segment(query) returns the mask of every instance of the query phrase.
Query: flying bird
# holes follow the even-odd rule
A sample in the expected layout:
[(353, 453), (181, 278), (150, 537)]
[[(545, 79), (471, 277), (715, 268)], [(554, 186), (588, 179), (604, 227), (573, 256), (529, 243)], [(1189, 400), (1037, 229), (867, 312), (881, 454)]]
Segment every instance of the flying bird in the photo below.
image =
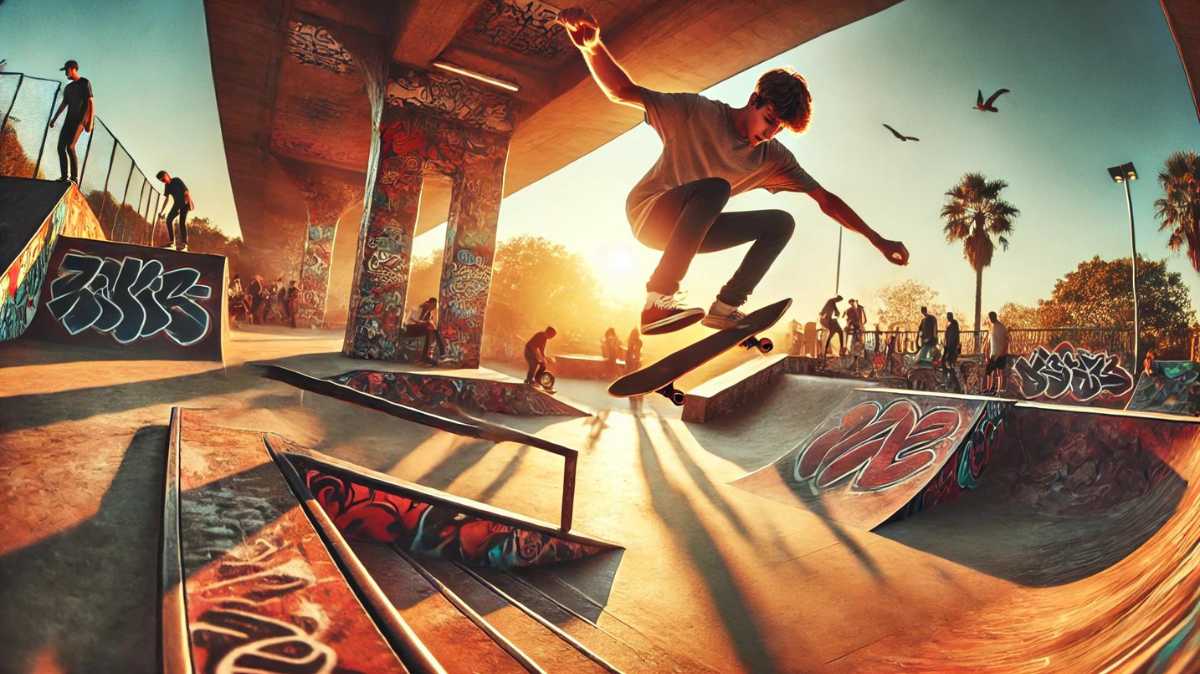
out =
[(993, 93), (985, 102), (983, 98), (981, 90), (977, 90), (977, 101), (974, 107), (980, 111), (1000, 112), (993, 104), (1000, 95), (1011, 92), (1009, 89), (1003, 88)]
[(895, 137), (901, 141), (919, 141), (920, 139), (916, 137), (911, 136), (907, 136), (902, 134), (888, 124), (884, 123), (883, 126), (889, 130)]

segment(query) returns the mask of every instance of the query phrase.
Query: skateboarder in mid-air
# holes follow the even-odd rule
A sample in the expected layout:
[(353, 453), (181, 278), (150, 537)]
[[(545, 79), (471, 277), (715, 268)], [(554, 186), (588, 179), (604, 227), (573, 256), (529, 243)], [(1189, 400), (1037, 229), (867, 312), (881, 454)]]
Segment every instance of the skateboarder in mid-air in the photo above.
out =
[[(661, 157), (631, 191), (625, 206), (636, 239), (664, 254), (650, 279), (640, 325), (643, 335), (675, 331), (702, 319), (707, 327), (723, 329), (736, 325), (745, 315), (739, 310), (790, 238), (795, 224), (792, 216), (781, 210), (723, 212), (730, 196), (757, 188), (806, 193), (815, 200), (823, 212), (847, 228), (864, 235), (890, 262), (905, 265), (910, 254), (901, 242), (885, 239), (866, 224), (844, 201), (820, 186), (799, 164), (790, 151), (773, 138), (785, 127), (798, 133), (807, 129), (811, 115), (811, 98), (804, 77), (787, 69), (774, 69), (761, 76), (746, 105), (738, 108), (692, 93), (662, 93), (638, 85), (614, 59), (602, 42), (598, 22), (584, 8), (563, 9), (557, 20), (580, 51), (596, 83), (611, 101), (641, 109), (664, 143)], [(751, 241), (753, 245), (708, 310), (684, 305), (677, 291), (695, 253), (728, 249)]]

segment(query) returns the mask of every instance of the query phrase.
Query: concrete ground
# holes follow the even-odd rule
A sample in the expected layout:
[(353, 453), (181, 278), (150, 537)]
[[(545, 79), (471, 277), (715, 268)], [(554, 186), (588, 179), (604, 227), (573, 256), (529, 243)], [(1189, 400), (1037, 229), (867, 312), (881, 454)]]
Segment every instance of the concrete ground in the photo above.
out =
[[(873, 532), (847, 529), (810, 511), (775, 503), (727, 484), (788, 451), (854, 387), (856, 382), (787, 376), (757, 407), (705, 426), (683, 424), (676, 408), (653, 397), (640, 415), (606, 394), (601, 382), (560, 381), (560, 394), (597, 412), (591, 417), (490, 418), (581, 449), (574, 528), (625, 545), (625, 551), (542, 571), (586, 596), (597, 606), (595, 622), (634, 630), (669, 652), (681, 653), (716, 671), (892, 671), (905, 662), (921, 672), (947, 669), (930, 646), (980, 616), (1019, 616), (1022, 606), (1060, 607), (1101, 587), (1119, 582), (1138, 555), (1082, 559), (1069, 582), (1039, 579), (1028, 555), (1083, 532), (1093, 541), (1120, 534), (1112, 527), (1082, 528), (1067, 520), (1004, 508), (976, 509), (967, 500)], [(224, 426), (282, 434), (296, 442), (369, 468), (549, 521), (558, 521), (562, 460), (533, 448), (476, 441), (430, 429), (262, 378), (247, 362), (340, 350), (341, 333), (262, 328), (232, 332), (226, 366), (168, 361), (103, 360), (103, 355), (22, 340), (0, 345), (0, 474), (5, 475), (0, 535), (0, 580), (7, 600), (0, 605), (0, 672), (136, 672), (156, 669), (157, 572), (164, 449), (171, 406), (218, 409)], [(985, 649), (1021, 650), (1023, 635), (993, 632)], [(1040, 669), (1047, 663), (1032, 657), (1007, 671)], [(1161, 525), (1163, 535), (1180, 529), (1179, 514)], [(955, 638), (954, 647), (971, 653), (969, 639)], [(1179, 503), (1194, 504), (1194, 487)]]

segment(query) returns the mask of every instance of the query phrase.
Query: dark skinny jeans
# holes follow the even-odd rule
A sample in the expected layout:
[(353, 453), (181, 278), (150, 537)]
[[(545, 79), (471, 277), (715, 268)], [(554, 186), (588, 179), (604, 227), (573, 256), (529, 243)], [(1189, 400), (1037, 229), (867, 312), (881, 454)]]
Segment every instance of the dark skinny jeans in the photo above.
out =
[(64, 121), (60, 131), (57, 147), (60, 165), (60, 178), (78, 181), (78, 159), (75, 148), (76, 143), (82, 132), (82, 119), (68, 116)]
[(795, 224), (793, 217), (780, 209), (722, 213), (731, 193), (730, 183), (720, 178), (705, 178), (676, 187), (659, 197), (637, 237), (642, 243), (654, 249), (663, 251), (663, 256), (646, 286), (647, 290), (669, 295), (676, 292), (696, 253), (715, 252), (753, 241), (740, 265), (718, 295), (720, 301), (733, 306), (741, 306), (746, 301), (791, 237)]

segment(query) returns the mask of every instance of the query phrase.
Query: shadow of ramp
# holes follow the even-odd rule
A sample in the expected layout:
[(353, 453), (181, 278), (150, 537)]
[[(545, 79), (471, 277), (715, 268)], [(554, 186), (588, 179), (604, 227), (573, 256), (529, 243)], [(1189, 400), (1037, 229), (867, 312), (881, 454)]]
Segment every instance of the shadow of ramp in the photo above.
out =
[(1189, 485), (1175, 468), (1184, 454), (1198, 446), (1200, 425), (1138, 415), (1049, 407), (1023, 403), (1012, 407), (977, 490), (954, 505), (879, 529), (880, 535), (1022, 585), (1049, 586), (1070, 583), (1111, 567), (1137, 550), (1174, 515)]

